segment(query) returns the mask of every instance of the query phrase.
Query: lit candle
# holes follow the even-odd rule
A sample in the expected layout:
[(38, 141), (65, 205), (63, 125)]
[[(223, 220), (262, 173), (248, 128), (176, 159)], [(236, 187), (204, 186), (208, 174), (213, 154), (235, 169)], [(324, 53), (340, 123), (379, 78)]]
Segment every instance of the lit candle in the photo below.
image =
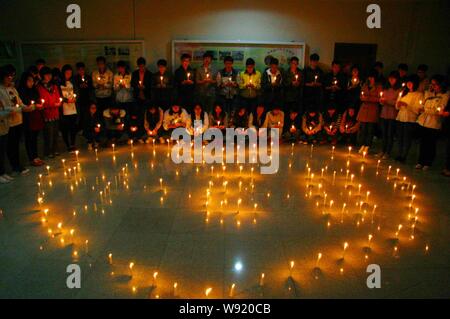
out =
[(348, 246), (349, 246), (347, 242), (345, 242), (343, 246), (343, 252), (342, 259), (344, 259), (346, 250), (347, 250)]
[(134, 262), (130, 262), (129, 264), (129, 268), (131, 277), (133, 277), (133, 272)]
[(315, 75), (314, 80), (314, 82), (317, 82), (318, 78), (318, 75)]
[(212, 290), (213, 289), (209, 287), (209, 289), (208, 287), (205, 291), (205, 296), (208, 297)]
[(108, 256), (108, 260), (110, 265), (112, 265), (113, 264), (112, 253), (109, 253)]
[(265, 274), (263, 273), (261, 273), (259, 284), (260, 287), (263, 287), (264, 285)]
[(187, 79), (189, 82), (190, 78), (191, 72), (190, 74), (188, 71), (187, 75)]

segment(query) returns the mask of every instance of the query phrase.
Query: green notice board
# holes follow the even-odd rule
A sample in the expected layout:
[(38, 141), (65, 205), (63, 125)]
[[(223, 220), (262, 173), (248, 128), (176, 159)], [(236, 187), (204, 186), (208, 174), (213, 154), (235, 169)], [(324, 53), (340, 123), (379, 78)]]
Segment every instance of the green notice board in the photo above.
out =
[(213, 66), (219, 69), (223, 67), (223, 60), (225, 56), (229, 55), (234, 58), (234, 65), (236, 69), (241, 70), (245, 69), (245, 60), (250, 57), (256, 61), (256, 68), (261, 71), (265, 69), (264, 58), (269, 55), (278, 58), (280, 62), (280, 66), (285, 69), (288, 67), (289, 59), (293, 56), (297, 56), (300, 61), (300, 67), (303, 68), (304, 62), (305, 44), (302, 42), (253, 42), (231, 41), (210, 41), (188, 40), (172, 40), (172, 64), (176, 69), (180, 63), (180, 58), (183, 53), (189, 53), (192, 57), (192, 63), (193, 67), (197, 67), (201, 65), (202, 61), (202, 57), (205, 52), (210, 52), (213, 56)]
[(124, 60), (129, 65), (132, 70), (135, 68), (135, 64), (138, 57), (143, 56), (144, 52), (144, 42), (137, 40), (118, 40), (116, 41), (70, 41), (26, 42), (21, 43), (21, 48), (23, 64), (25, 68), (33, 64), (37, 58), (41, 58), (45, 59), (48, 65), (54, 67), (61, 67), (65, 64), (71, 64), (72, 66), (81, 61), (85, 63), (89, 71), (96, 69), (96, 56), (105, 56), (109, 67), (115, 71), (115, 63), (120, 60)]

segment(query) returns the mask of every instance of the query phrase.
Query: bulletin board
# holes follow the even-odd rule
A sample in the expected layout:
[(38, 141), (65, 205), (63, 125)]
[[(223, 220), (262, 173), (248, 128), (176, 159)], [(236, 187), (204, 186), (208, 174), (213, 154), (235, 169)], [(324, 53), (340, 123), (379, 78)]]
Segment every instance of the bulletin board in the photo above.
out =
[(96, 70), (96, 57), (101, 56), (105, 56), (109, 68), (115, 71), (115, 63), (120, 60), (124, 60), (128, 64), (132, 71), (136, 66), (137, 57), (144, 56), (144, 41), (138, 40), (117, 40), (113, 41), (60, 41), (38, 42), (22, 42), (20, 46), (23, 67), (26, 68), (35, 63), (37, 58), (43, 58), (50, 67), (61, 67), (65, 64), (71, 64), (72, 66), (81, 61), (85, 63), (88, 71)]
[(246, 59), (250, 57), (254, 59), (256, 63), (256, 68), (260, 71), (265, 70), (264, 58), (269, 55), (278, 59), (282, 68), (288, 69), (289, 59), (293, 56), (297, 56), (300, 60), (299, 65), (302, 69), (304, 65), (305, 49), (305, 42), (262, 42), (224, 41), (179, 40), (172, 40), (172, 64), (176, 69), (180, 63), (180, 58), (183, 53), (189, 53), (192, 57), (192, 64), (194, 68), (202, 65), (202, 57), (205, 52), (210, 52), (213, 56), (213, 66), (217, 69), (223, 68), (223, 61), (224, 57), (229, 55), (233, 57), (234, 61), (234, 67), (239, 70), (244, 70)]

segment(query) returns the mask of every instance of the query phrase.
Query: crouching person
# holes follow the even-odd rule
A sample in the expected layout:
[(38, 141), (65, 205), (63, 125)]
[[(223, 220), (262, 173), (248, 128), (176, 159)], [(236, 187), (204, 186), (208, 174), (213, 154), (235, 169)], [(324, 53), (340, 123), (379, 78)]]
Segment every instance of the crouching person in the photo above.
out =
[(355, 146), (357, 141), (357, 137), (359, 129), (359, 123), (357, 120), (357, 114), (356, 110), (354, 106), (349, 106), (343, 115), (340, 125), (340, 132), (343, 142), (347, 145), (351, 146)]
[(301, 139), (303, 144), (307, 144), (309, 143), (316, 144), (321, 138), (323, 123), (323, 118), (320, 112), (314, 106), (310, 106), (303, 116), (302, 121), (302, 131), (303, 133)]
[(331, 143), (331, 145), (336, 145), (340, 137), (339, 131), (341, 119), (340, 115), (337, 111), (336, 104), (332, 103), (328, 108), (328, 110), (324, 113), (323, 117), (324, 127), (324, 131), (322, 143)]
[(283, 136), (284, 141), (293, 143), (299, 140), (301, 135), (302, 119), (302, 118), (299, 114), (298, 109), (294, 108), (293, 108), (286, 117), (285, 122)]
[(172, 105), (169, 109), (165, 111), (163, 119), (163, 130), (160, 139), (161, 144), (166, 140), (170, 140), (173, 130), (179, 128), (185, 128), (189, 127), (190, 118), (186, 110), (179, 105), (181, 103), (177, 103)]
[(144, 121), (144, 128), (147, 134), (146, 143), (154, 143), (161, 135), (163, 119), (164, 114), (162, 109), (151, 103), (145, 110)]
[(106, 132), (109, 146), (118, 142), (123, 134), (125, 130), (125, 121), (126, 111), (116, 104), (106, 109), (103, 113), (106, 128)]
[(92, 150), (98, 147), (101, 142), (101, 140), (105, 127), (103, 118), (97, 108), (97, 105), (94, 103), (90, 103), (89, 112), (84, 121), (84, 125), (83, 134), (87, 141), (88, 146), (88, 150)]

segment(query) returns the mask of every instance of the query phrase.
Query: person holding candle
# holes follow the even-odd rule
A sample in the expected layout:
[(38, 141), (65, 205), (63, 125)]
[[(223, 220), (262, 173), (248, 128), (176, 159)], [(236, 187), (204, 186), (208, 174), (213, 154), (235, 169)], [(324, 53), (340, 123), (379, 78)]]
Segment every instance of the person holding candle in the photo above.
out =
[(62, 113), (61, 117), (60, 128), (62, 135), (64, 141), (69, 152), (73, 153), (77, 150), (76, 145), (76, 137), (78, 130), (78, 113), (77, 111), (75, 94), (73, 82), (73, 68), (69, 65), (64, 65), (62, 69), (63, 77), (64, 80), (62, 85), (60, 86), (60, 90), (62, 98)]
[(396, 104), (396, 108), (398, 112), (396, 120), (396, 129), (398, 140), (398, 155), (395, 159), (400, 162), (405, 163), (412, 143), (414, 131), (417, 126), (417, 119), (423, 103), (423, 94), (417, 91), (419, 83), (419, 79), (417, 75), (412, 75), (408, 78), (405, 86), (399, 94)]
[(289, 69), (285, 73), (283, 80), (284, 92), (284, 102), (286, 110), (292, 110), (296, 107), (298, 112), (302, 113), (302, 105), (303, 83), (303, 77), (302, 70), (298, 67), (299, 63), (298, 57), (294, 56), (289, 59)]
[(210, 113), (212, 110), (216, 97), (215, 98), (216, 80), (216, 72), (211, 64), (213, 57), (212, 53), (208, 51), (203, 54), (203, 64), (195, 70), (196, 88), (196, 97), (198, 101), (202, 104), (205, 111)]
[(245, 70), (240, 73), (240, 80), (239, 84), (240, 92), (240, 103), (247, 108), (248, 112), (253, 113), (258, 103), (258, 99), (261, 87), (261, 74), (255, 67), (256, 63), (254, 59), (248, 58), (246, 61), (246, 66)]
[(108, 142), (107, 141), (108, 145), (117, 144), (123, 134), (125, 130), (126, 110), (121, 108), (121, 104), (117, 103), (113, 103), (110, 108), (103, 111), (103, 115)]
[(262, 98), (259, 98), (259, 103), (257, 103), (257, 106), (255, 110), (249, 114), (249, 127), (254, 128), (259, 131), (259, 128), (263, 127), (266, 118), (267, 112), (265, 105)]
[(83, 136), (86, 138), (88, 146), (88, 150), (92, 150), (98, 147), (101, 142), (102, 134), (105, 127), (105, 123), (101, 113), (97, 108), (97, 105), (93, 102), (90, 103), (88, 116), (85, 119), (83, 131)]
[(347, 80), (345, 76), (341, 71), (341, 65), (339, 61), (333, 59), (331, 67), (331, 72), (325, 75), (324, 80), (325, 103), (328, 105), (332, 103), (336, 105), (338, 113), (343, 113), (343, 108), (345, 104), (343, 102), (345, 96), (344, 93), (345, 93), (343, 89), (347, 83)]
[(283, 97), (283, 76), (281, 71), (279, 68), (279, 60), (276, 58), (272, 58), (270, 63), (270, 67), (262, 74), (261, 84), (262, 90), (262, 94), (264, 101), (267, 105), (275, 103), (276, 104), (281, 102)]
[(23, 107), (23, 116), (25, 139), (25, 147), (30, 162), (32, 166), (41, 166), (45, 164), (38, 156), (38, 137), (40, 133), (44, 128), (43, 106), (38, 92), (33, 74), (29, 72), (24, 72), (21, 78), (18, 91), (21, 99), (27, 107)]
[(304, 80), (303, 97), (303, 101), (304, 105), (322, 105), (322, 83), (324, 74), (319, 65), (320, 56), (315, 53), (310, 55), (310, 61), (309, 65), (304, 70), (304, 74), (303, 78)]
[(372, 145), (375, 132), (376, 125), (379, 119), (379, 106), (380, 92), (382, 91), (382, 87), (376, 82), (377, 78), (377, 73), (373, 70), (368, 75), (367, 80), (362, 89), (360, 98), (362, 103), (358, 113), (357, 119), (360, 124), (358, 139), (358, 144), (360, 145), (359, 154), (369, 153), (369, 149)]
[(442, 127), (442, 120), (444, 115), (444, 111), (449, 101), (449, 94), (446, 86), (444, 77), (441, 75), (436, 75), (432, 77), (429, 90), (425, 92), (423, 107), (417, 120), (420, 130), (420, 143), (418, 164), (416, 165), (416, 169), (428, 170), (435, 158), (436, 154), (436, 145), (439, 134)]
[(446, 138), (446, 145), (447, 143), (446, 150), (446, 156), (444, 170), (443, 168), (442, 174), (447, 177), (450, 177), (450, 100), (447, 104), (447, 105), (443, 111), (442, 115), (444, 119), (443, 124), (443, 126)]
[(0, 184), (4, 184), (8, 183), (14, 179), (6, 174), (5, 163), (6, 152), (7, 138), (9, 128), (7, 119), (11, 111), (5, 108), (1, 102), (0, 105)]
[(388, 80), (388, 84), (384, 90), (380, 92), (380, 103), (382, 107), (380, 117), (380, 124), (382, 136), (382, 149), (378, 156), (384, 160), (388, 159), (391, 155), (392, 150), (394, 142), (395, 128), (397, 114), (398, 112), (395, 107), (396, 102), (398, 98), (400, 92), (400, 88), (399, 75), (397, 71), (394, 71), (389, 74)]
[[(14, 86), (14, 80), (16, 73), (15, 67), (9, 64), (2, 67), (0, 73), (0, 103), (5, 111), (9, 113), (6, 118), (8, 130), (7, 133), (6, 152), (14, 175), (22, 174), (23, 175), (27, 174), (30, 171), (21, 164), (19, 149), (23, 126), (23, 121), (22, 110), (28, 107), (22, 102), (22, 101), (17, 91)], [(3, 177), (7, 178), (9, 175)]]
[(139, 143), (144, 143), (143, 135), (145, 134), (144, 125), (144, 114), (149, 101), (151, 100), (152, 80), (152, 75), (150, 71), (146, 68), (146, 61), (143, 57), (137, 58), (137, 63), (138, 69), (132, 72), (131, 85), (133, 89), (134, 97), (135, 101), (132, 105), (129, 113), (130, 121), (134, 121), (136, 125), (136, 131), (130, 132), (130, 136), (133, 140), (138, 139)]
[(348, 80), (346, 81), (348, 82), (345, 96), (345, 100), (347, 103), (351, 103), (353, 105), (360, 105), (361, 88), (363, 82), (361, 78), (359, 66), (355, 65), (353, 65), (351, 69), (351, 73)]
[(144, 117), (144, 128), (147, 134), (146, 144), (157, 140), (161, 136), (161, 132), (164, 114), (164, 111), (159, 107), (149, 101), (148, 101)]
[(58, 138), (60, 114), (60, 108), (62, 104), (62, 99), (58, 87), (52, 83), (52, 74), (51, 69), (47, 67), (43, 67), (40, 72), (41, 77), (41, 81), (37, 88), (44, 108), (44, 119), (45, 123), (44, 128), (44, 152), (45, 156), (52, 158), (59, 155), (58, 150)]
[[(198, 102), (196, 103), (195, 103), (193, 111), (190, 115), (190, 119), (189, 124), (187, 128), (191, 136), (200, 135), (201, 135), (208, 129), (209, 125), (209, 118), (208, 113), (204, 111), (203, 106)], [(201, 127), (197, 125), (196, 126), (196, 121), (200, 121), (201, 123)]]
[(335, 146), (338, 142), (340, 137), (339, 131), (341, 120), (341, 115), (338, 111), (335, 103), (330, 103), (326, 112), (323, 113), (323, 123), (324, 130), (322, 143), (324, 144), (328, 142)]
[(191, 55), (185, 53), (180, 56), (181, 64), (175, 72), (174, 77), (174, 83), (176, 91), (176, 95), (179, 101), (179, 106), (190, 112), (193, 106), (195, 94), (195, 73), (193, 69), (190, 65), (191, 61)]
[(264, 123), (263, 123), (262, 127), (265, 128), (269, 128), (267, 129), (274, 128), (279, 129), (280, 133), (280, 137), (282, 134), (284, 125), (285, 115), (280, 104), (280, 102), (276, 103), (274, 102), (273, 106), (271, 111), (267, 112)]
[(218, 87), (218, 92), (219, 98), (227, 114), (231, 114), (234, 110), (238, 101), (239, 85), (237, 84), (241, 82), (240, 76), (237, 70), (233, 68), (234, 59), (230, 56), (226, 56), (224, 59), (224, 68), (220, 70), (217, 74), (216, 82)]
[(322, 114), (318, 111), (316, 106), (310, 105), (305, 113), (302, 117), (302, 134), (301, 139), (303, 144), (307, 144), (309, 143), (316, 144), (321, 139), (321, 135), (323, 126), (323, 119)]
[(90, 104), (93, 98), (93, 84), (92, 77), (86, 73), (86, 67), (84, 62), (77, 62), (75, 67), (76, 69), (76, 73), (73, 79), (74, 91), (73, 99), (74, 98), (78, 113), (78, 125), (77, 132), (84, 127), (84, 119), (88, 116), (89, 112)]
[(245, 131), (250, 127), (249, 116), (249, 115), (245, 106), (239, 106), (232, 116), (232, 119), (230, 124), (230, 128), (241, 129), (241, 131)]
[(167, 71), (167, 61), (163, 59), (159, 59), (157, 63), (158, 72), (154, 73), (152, 77), (152, 92), (151, 94), (154, 106), (155, 104), (162, 108), (163, 112), (170, 108), (171, 104), (172, 91), (173, 87), (173, 77), (171, 73)]
[(347, 108), (347, 110), (343, 113), (341, 122), (340, 123), (340, 128), (339, 128), (342, 139), (346, 145), (350, 145), (352, 146), (356, 145), (359, 128), (359, 123), (357, 120), (357, 112), (355, 107), (351, 103)]
[(215, 105), (212, 112), (209, 115), (209, 127), (212, 128), (216, 128), (221, 130), (222, 134), (225, 134), (226, 130), (228, 126), (228, 115), (224, 110), (222, 105), (220, 101), (216, 101)]
[(186, 110), (180, 106), (182, 100), (178, 99), (169, 109), (164, 112), (163, 121), (163, 130), (161, 134), (160, 141), (162, 144), (167, 139), (171, 138), (172, 131), (177, 128), (185, 128), (189, 127), (190, 123), (190, 117)]
[(96, 104), (101, 114), (107, 108), (111, 105), (112, 101), (112, 97), (113, 79), (114, 76), (112, 71), (107, 68), (106, 63), (106, 59), (102, 56), (96, 57), (97, 69), (92, 72), (92, 79), (93, 87), (95, 91)]
[(128, 70), (127, 65), (125, 61), (122, 60), (117, 62), (117, 72), (114, 76), (114, 81), (113, 79), (114, 86), (115, 98), (115, 102), (118, 103), (119, 108), (124, 110), (129, 117), (129, 113), (133, 106), (134, 101), (133, 90), (131, 83), (131, 75)]
[(300, 139), (301, 133), (302, 122), (302, 118), (299, 113), (298, 108), (294, 106), (292, 106), (292, 108), (285, 118), (284, 125), (283, 139), (287, 142), (296, 142)]

